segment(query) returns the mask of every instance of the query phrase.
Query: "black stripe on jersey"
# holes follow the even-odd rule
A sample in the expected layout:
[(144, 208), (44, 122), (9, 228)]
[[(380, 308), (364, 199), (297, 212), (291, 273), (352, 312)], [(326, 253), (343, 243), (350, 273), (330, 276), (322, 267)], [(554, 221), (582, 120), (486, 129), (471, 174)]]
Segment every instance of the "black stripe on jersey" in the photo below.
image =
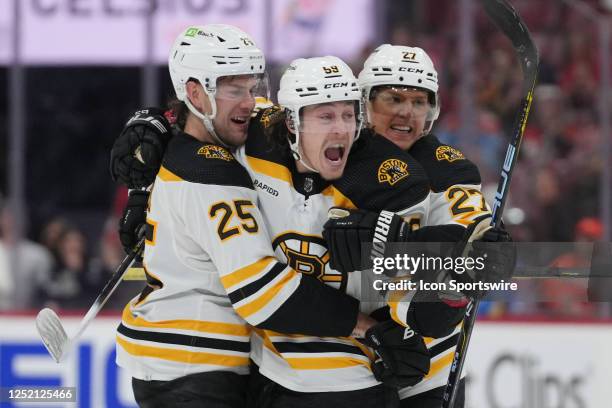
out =
[(432, 358), (446, 351), (451, 348), (456, 346), (459, 337), (459, 333), (456, 334), (437, 344), (428, 349)]
[(165, 333), (136, 330), (132, 329), (120, 324), (117, 331), (127, 337), (137, 340), (142, 340), (170, 344), (181, 345), (202, 348), (210, 348), (222, 350), (228, 350), (240, 352), (250, 352), (250, 345), (249, 341), (242, 342), (233, 340), (210, 338), (179, 334), (175, 333)]
[(359, 301), (331, 287), (321, 283), (315, 276), (301, 274), (299, 286), (283, 304), (270, 317), (256, 325), (261, 329), (266, 329), (282, 333), (290, 333), (328, 337), (338, 337), (349, 336), (356, 324), (359, 310)]
[(257, 280), (243, 287), (232, 292), (228, 295), (231, 302), (234, 304), (252, 295), (258, 291), (278, 276), (287, 265), (279, 262), (276, 263), (264, 276)]
[(281, 353), (344, 353), (357, 354), (362, 356), (366, 356), (359, 347), (355, 346), (338, 343), (322, 342), (272, 342), (277, 351)]

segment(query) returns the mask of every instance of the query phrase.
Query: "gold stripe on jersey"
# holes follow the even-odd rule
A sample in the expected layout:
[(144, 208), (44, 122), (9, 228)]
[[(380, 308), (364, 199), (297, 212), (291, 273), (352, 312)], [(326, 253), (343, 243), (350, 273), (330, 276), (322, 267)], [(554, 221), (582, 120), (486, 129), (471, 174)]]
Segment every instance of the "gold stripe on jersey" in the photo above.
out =
[[(491, 214), (489, 210), (482, 211), (484, 210), (479, 210), (481, 209), (473, 211), (456, 216), (452, 216), (452, 218), (454, 221), (466, 227), (472, 224), (477, 217), (487, 214)], [(452, 211), (450, 209), (451, 214), (452, 215)]]
[[(350, 367), (361, 366), (371, 369), (370, 363), (375, 360), (375, 356), (371, 350), (356, 339), (349, 337), (345, 337), (333, 338), (334, 341), (329, 342), (330, 345), (348, 343), (361, 351), (363, 355), (353, 353), (355, 357), (347, 356), (330, 356), (329, 350), (322, 348), (320, 352), (315, 353), (311, 352), (314, 356), (302, 357), (288, 357), (288, 355), (301, 352), (293, 352), (283, 353), (279, 352), (274, 343), (283, 341), (281, 340), (311, 338), (313, 337), (308, 335), (279, 333), (271, 330), (263, 330), (254, 328), (254, 332), (263, 340), (263, 345), (269, 350), (286, 361), (292, 368), (300, 370), (337, 369)], [(295, 342), (296, 347), (301, 343)], [(308, 346), (311, 342), (305, 342)]]
[(129, 326), (166, 329), (175, 329), (195, 331), (207, 333), (211, 333), (247, 337), (250, 333), (250, 326), (246, 325), (208, 321), (182, 319), (159, 321), (148, 321), (140, 317), (137, 317), (132, 314), (132, 309), (129, 303), (124, 309), (122, 316), (122, 321)]
[(292, 178), (290, 170), (286, 167), (280, 164), (246, 155), (249, 166), (258, 173), (264, 174), (268, 176), (288, 183), (292, 186)]
[(236, 311), (241, 317), (246, 318), (256, 313), (266, 306), (287, 284), (297, 277), (297, 273), (292, 269), (286, 268), (287, 273), (276, 283), (265, 292), (254, 300), (242, 306), (235, 308)]
[(268, 266), (273, 262), (276, 262), (276, 259), (272, 257), (265, 257), (247, 266), (232, 272), (231, 273), (221, 277), (221, 282), (226, 289), (230, 288), (260, 273)]
[(375, 361), (376, 360), (376, 356), (374, 354), (371, 349), (366, 346), (359, 341), (354, 338), (348, 338), (351, 342), (363, 352), (371, 361)]
[(359, 366), (363, 366), (370, 369), (370, 363), (360, 359), (351, 357), (332, 357), (326, 356), (324, 357), (303, 357), (298, 358), (288, 357), (284, 357), (284, 359), (293, 369), (302, 370), (315, 370), (338, 369)]
[(406, 321), (405, 323), (406, 316), (402, 319), (399, 315), (398, 310), (401, 300), (408, 291), (392, 291), (389, 296), (387, 303), (390, 308), (390, 315), (393, 320), (397, 323), (403, 326), (407, 326)]
[(448, 367), (453, 362), (455, 348), (449, 349), (450, 351), (435, 361), (431, 361), (430, 369), (428, 373), (424, 378), (424, 380), (428, 379), (434, 376), (442, 370)]
[(333, 206), (338, 207), (353, 209), (357, 209), (357, 207), (352, 201), (352, 200), (347, 197), (339, 190), (334, 186), (330, 185), (321, 192), (322, 195), (333, 197)]
[(261, 329), (254, 327), (252, 328), (255, 334), (256, 333), (263, 342), (264, 346), (272, 352), (278, 356), (282, 358), (281, 354), (279, 353), (273, 345), (270, 339), (270, 336), (266, 333), (274, 333), (274, 332), (267, 330)]
[(157, 176), (164, 181), (171, 182), (179, 181), (183, 181), (183, 179), (170, 171), (163, 166), (161, 166)]
[(171, 361), (192, 364), (202, 364), (223, 366), (230, 367), (249, 366), (249, 358), (237, 356), (227, 355), (205, 352), (195, 352), (171, 348), (167, 348), (148, 346), (132, 343), (116, 335), (116, 342), (128, 353), (135, 356), (156, 358)]

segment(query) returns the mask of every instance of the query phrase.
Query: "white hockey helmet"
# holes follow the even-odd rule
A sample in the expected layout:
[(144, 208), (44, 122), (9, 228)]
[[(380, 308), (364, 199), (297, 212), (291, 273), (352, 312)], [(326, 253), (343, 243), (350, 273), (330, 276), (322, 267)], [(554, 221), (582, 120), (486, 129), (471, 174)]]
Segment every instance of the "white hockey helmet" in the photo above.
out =
[[(210, 24), (202, 26), (191, 26), (184, 30), (176, 39), (171, 49), (169, 59), (169, 72), (176, 95), (179, 100), (184, 102), (192, 113), (202, 119), (206, 128), (217, 141), (223, 145), (227, 145), (216, 133), (212, 122), (217, 112), (215, 97), (217, 90), (217, 82), (220, 77), (243, 75), (259, 75), (265, 83), (263, 87), (267, 93), (267, 80), (265, 76), (265, 59), (263, 53), (256, 45), (248, 34), (233, 26), (221, 24)], [(210, 100), (212, 111), (209, 115), (200, 112), (192, 105), (187, 96), (186, 89), (187, 82), (192, 78), (199, 81)], [(268, 94), (260, 96), (268, 98)]]
[(422, 89), (428, 92), (431, 109), (427, 117), (424, 132), (428, 133), (431, 129), (440, 112), (440, 103), (438, 91), (438, 76), (432, 61), (426, 52), (418, 47), (398, 46), (383, 44), (376, 49), (366, 60), (363, 68), (359, 75), (359, 84), (362, 90), (365, 101), (369, 101), (374, 88), (378, 86), (395, 86)]
[(348, 65), (339, 58), (332, 56), (305, 58), (293, 60), (281, 77), (278, 95), (278, 103), (286, 110), (294, 135), (289, 135), (289, 145), (295, 159), (302, 162), (309, 170), (316, 171), (303, 162), (299, 147), (301, 125), (300, 120), (300, 111), (304, 106), (341, 101), (356, 101), (356, 117), (357, 123), (355, 139), (358, 137), (361, 129), (363, 112), (361, 94), (357, 79)]

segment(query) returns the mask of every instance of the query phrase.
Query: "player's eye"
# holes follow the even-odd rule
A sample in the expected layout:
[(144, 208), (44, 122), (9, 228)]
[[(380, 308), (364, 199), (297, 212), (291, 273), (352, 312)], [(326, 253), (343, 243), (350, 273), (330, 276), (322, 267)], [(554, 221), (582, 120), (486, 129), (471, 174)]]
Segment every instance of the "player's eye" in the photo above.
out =
[(418, 107), (423, 107), (427, 105), (427, 101), (423, 98), (418, 98), (413, 101), (414, 105)]
[(390, 104), (399, 104), (403, 101), (402, 100), (398, 95), (384, 95), (383, 97), (383, 101)]
[(344, 121), (350, 121), (354, 120), (355, 116), (354, 112), (347, 112), (343, 114), (342, 117)]

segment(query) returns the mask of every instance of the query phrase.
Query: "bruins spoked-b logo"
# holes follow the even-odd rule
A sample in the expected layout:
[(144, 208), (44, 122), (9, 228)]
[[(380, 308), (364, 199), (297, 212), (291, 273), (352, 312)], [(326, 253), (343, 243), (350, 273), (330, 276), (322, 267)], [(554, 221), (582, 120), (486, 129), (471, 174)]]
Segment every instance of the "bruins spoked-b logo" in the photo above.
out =
[(272, 245), (275, 251), (280, 250), (284, 254), (286, 263), (292, 268), (298, 272), (305, 274), (311, 275), (331, 286), (342, 291), (346, 289), (346, 277), (343, 273), (327, 268), (330, 255), (327, 249), (325, 241), (321, 236), (301, 234), (293, 231), (281, 234), (274, 239)]
[(407, 164), (401, 160), (397, 159), (388, 159), (383, 162), (379, 167), (378, 172), (378, 180), (380, 184), (386, 182), (393, 186), (395, 184), (402, 179), (409, 175), (408, 168)]
[(445, 145), (443, 146), (439, 146), (436, 150), (436, 159), (439, 161), (445, 160), (449, 162), (453, 162), (453, 161), (465, 159), (465, 158), (462, 152), (450, 146)]
[(214, 145), (205, 145), (198, 150), (197, 154), (205, 156), (207, 158), (215, 159), (219, 159), (227, 161), (231, 161), (235, 159), (234, 158), (229, 151), (224, 148), (220, 146)]

